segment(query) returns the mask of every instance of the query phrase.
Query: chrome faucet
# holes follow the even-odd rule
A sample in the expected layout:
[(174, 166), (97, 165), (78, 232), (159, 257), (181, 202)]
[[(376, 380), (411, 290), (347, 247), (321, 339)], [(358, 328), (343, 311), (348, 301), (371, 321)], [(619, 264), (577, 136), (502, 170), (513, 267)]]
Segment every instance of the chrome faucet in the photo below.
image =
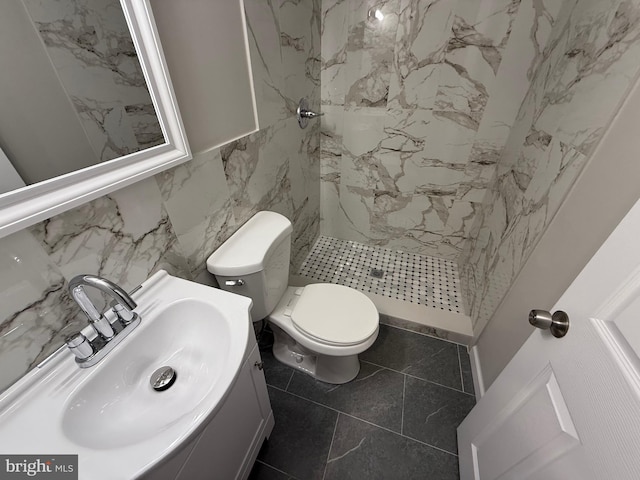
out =
[[(138, 306), (127, 292), (113, 282), (98, 276), (85, 274), (74, 277), (69, 283), (69, 291), (71, 296), (80, 307), (87, 317), (96, 334), (96, 338), (90, 341), (81, 331), (67, 340), (67, 345), (76, 357), (76, 362), (82, 367), (88, 367), (96, 364), (140, 323), (140, 316), (132, 310)], [(114, 303), (111, 310), (116, 320), (112, 323), (100, 312), (89, 298), (84, 289), (85, 285), (96, 288), (114, 299)]]

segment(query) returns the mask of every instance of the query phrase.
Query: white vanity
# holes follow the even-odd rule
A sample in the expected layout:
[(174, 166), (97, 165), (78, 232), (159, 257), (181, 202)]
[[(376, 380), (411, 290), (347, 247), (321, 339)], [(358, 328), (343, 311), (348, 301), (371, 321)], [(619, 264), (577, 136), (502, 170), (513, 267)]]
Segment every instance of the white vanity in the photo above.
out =
[[(4, 454), (78, 454), (79, 479), (85, 480), (128, 480), (139, 477), (150, 480), (246, 479), (265, 438), (270, 435), (274, 423), (260, 357), (249, 315), (251, 299), (171, 276), (160, 270), (147, 280), (133, 296), (142, 322), (93, 367), (80, 368), (71, 352), (65, 347), (43, 365), (33, 370), (0, 395), (0, 451)], [(158, 391), (152, 386), (154, 372), (167, 365), (176, 371), (176, 379), (168, 388)]]
[(247, 479), (263, 441), (270, 435), (274, 425), (274, 419), (269, 399), (257, 344), (254, 336), (251, 333), (246, 356), (235, 384), (221, 408), (206, 425), (201, 433), (141, 478), (145, 480), (208, 480), (212, 478), (229, 479)]

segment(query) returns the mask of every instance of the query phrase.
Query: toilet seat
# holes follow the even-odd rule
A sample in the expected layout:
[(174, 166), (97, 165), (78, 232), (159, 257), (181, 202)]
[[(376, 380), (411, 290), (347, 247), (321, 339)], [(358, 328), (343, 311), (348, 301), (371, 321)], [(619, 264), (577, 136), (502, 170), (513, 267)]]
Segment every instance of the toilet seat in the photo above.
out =
[(310, 284), (303, 288), (296, 303), (291, 312), (290, 316), (293, 326), (301, 333), (319, 342), (330, 345), (341, 346), (357, 345), (367, 340), (377, 331), (379, 323), (378, 311), (372, 301), (364, 294), (349, 287), (332, 284)]

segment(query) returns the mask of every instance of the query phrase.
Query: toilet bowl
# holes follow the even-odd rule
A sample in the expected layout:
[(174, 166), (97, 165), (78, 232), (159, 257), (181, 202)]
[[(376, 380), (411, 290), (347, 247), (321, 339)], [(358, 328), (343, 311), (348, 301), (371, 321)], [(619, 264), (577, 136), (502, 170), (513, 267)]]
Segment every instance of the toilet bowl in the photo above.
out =
[(311, 284), (304, 287), (288, 287), (290, 245), (292, 228), (288, 218), (273, 212), (259, 212), (216, 250), (207, 261), (207, 269), (215, 275), (221, 287), (226, 290), (249, 297), (253, 300), (252, 319), (258, 321), (267, 318), (274, 333), (273, 353), (277, 360), (327, 383), (339, 384), (348, 382), (357, 376), (360, 367), (358, 355), (372, 345), (378, 336), (379, 317), (376, 307), (366, 295), (346, 286), (330, 284)]

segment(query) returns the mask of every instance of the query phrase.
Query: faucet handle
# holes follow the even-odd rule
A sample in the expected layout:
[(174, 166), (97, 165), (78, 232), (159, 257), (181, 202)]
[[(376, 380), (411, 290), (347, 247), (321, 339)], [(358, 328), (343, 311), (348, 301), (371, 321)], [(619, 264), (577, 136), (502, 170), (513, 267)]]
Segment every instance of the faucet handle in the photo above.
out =
[(91, 344), (84, 334), (78, 331), (78, 333), (70, 337), (65, 341), (70, 351), (75, 355), (77, 359), (82, 360), (86, 359), (90, 357), (95, 353), (93, 348)]
[(72, 293), (73, 297), (87, 316), (91, 325), (101, 337), (108, 341), (112, 339), (115, 335), (115, 332), (106, 318), (98, 311), (89, 298), (81, 285), (73, 287)]
[(115, 331), (109, 321), (105, 316), (101, 316), (99, 320), (89, 322), (94, 329), (104, 340), (108, 341), (112, 339), (116, 335)]
[(115, 301), (111, 309), (124, 327), (129, 324), (137, 317), (137, 314), (123, 305)]

